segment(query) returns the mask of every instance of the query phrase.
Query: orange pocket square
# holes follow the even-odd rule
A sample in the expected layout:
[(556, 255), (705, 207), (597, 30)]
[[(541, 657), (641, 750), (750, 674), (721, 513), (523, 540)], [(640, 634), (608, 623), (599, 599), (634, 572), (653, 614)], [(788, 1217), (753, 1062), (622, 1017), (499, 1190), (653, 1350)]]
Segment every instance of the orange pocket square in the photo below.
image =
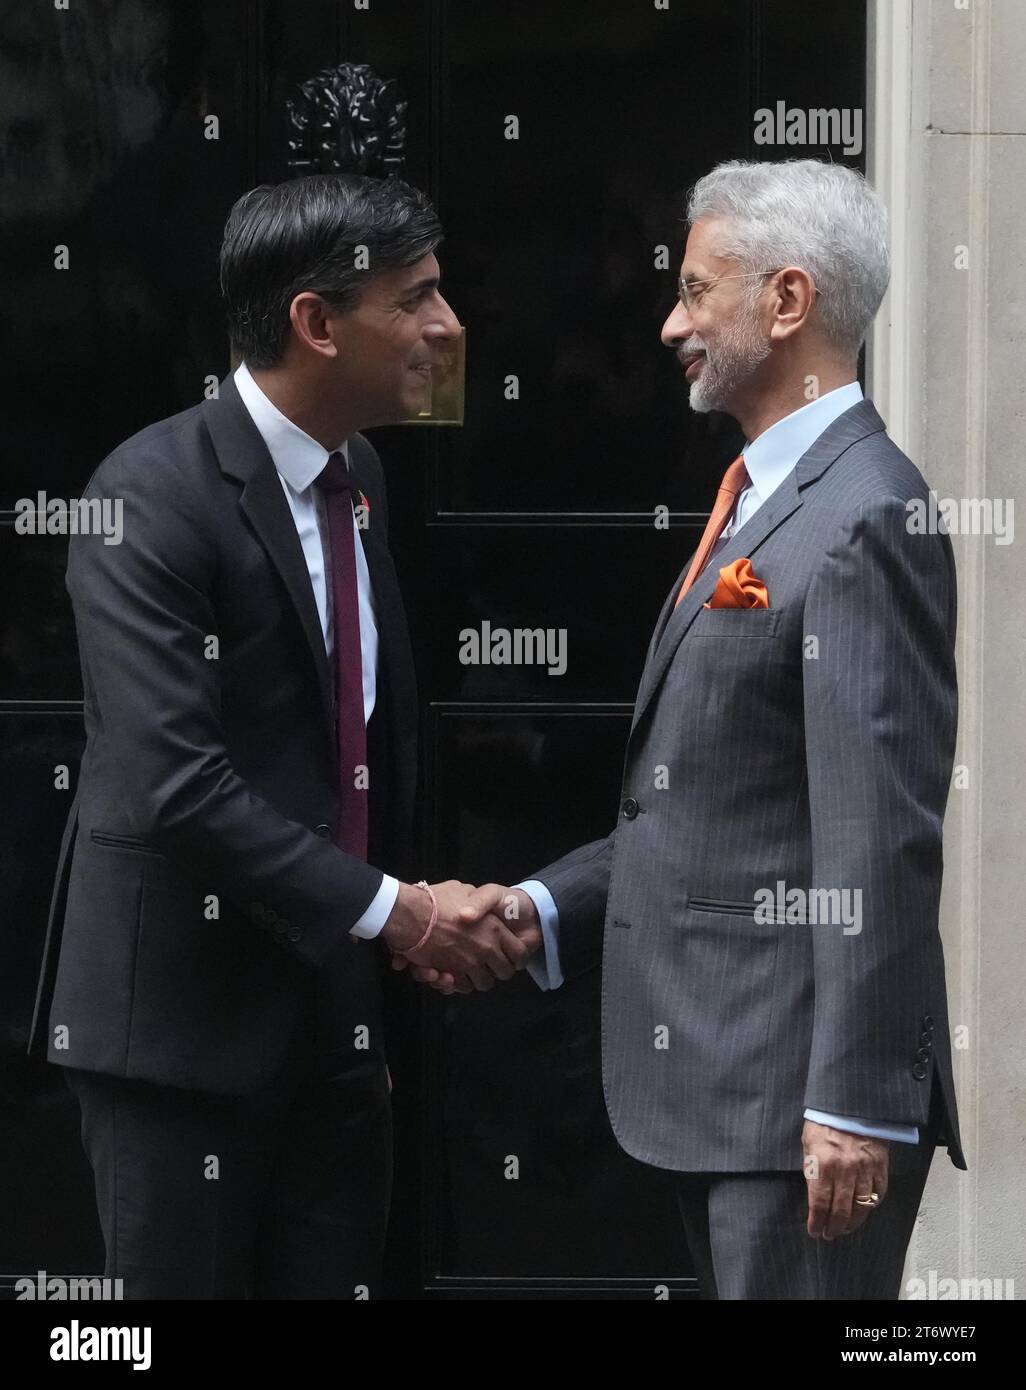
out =
[(710, 601), (704, 604), (704, 608), (768, 608), (768, 592), (763, 582), (754, 576), (749, 558), (743, 557), (720, 569), (718, 582)]

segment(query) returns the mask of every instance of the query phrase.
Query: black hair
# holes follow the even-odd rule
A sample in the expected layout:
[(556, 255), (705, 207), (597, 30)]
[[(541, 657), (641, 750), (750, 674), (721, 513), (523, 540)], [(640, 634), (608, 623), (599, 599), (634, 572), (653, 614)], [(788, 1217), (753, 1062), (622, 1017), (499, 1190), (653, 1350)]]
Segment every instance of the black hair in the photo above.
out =
[[(353, 308), (374, 273), (414, 264), (439, 246), (443, 236), (437, 215), (426, 195), (396, 177), (384, 180), (354, 175), (313, 175), (252, 189), (237, 200), (227, 218), (219, 261), (220, 285), (226, 308), (229, 337), (236, 356), (254, 368), (271, 368), (281, 360), (290, 330), (289, 310), (293, 298), (304, 290), (317, 293), (338, 310)], [(359, 268), (358, 247), (367, 247), (367, 269)]]

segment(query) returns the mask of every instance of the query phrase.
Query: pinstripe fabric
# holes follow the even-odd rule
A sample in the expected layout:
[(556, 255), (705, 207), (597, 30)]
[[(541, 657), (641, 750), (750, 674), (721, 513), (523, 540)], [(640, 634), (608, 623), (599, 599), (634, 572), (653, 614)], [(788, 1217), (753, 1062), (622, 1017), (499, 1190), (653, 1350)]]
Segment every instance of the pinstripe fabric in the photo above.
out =
[[(941, 874), (941, 829), (953, 759), (956, 722), (954, 563), (947, 536), (908, 534), (906, 501), (929, 496), (923, 477), (890, 439), (872, 403), (864, 400), (831, 423), (769, 499), (729, 541), (674, 610), (684, 570), (670, 590), (649, 646), (625, 760), (622, 797), (636, 801), (608, 836), (533, 874), (550, 889), (559, 911), (561, 960), (569, 977), (603, 957), (603, 1080), (612, 1126), (624, 1150), (649, 1164), (687, 1172), (746, 1172), (800, 1168), (804, 1107), (923, 1125), (936, 1072), (942, 1098), (941, 1135), (956, 1166), (963, 1167), (951, 1068), (943, 958), (937, 924)], [(860, 891), (861, 931), (846, 934), (840, 925), (756, 924), (749, 903), (780, 880), (789, 888)], [(769, 590), (769, 609), (705, 609), (720, 567), (746, 555)], [(915, 1170), (916, 1148), (896, 1143), (891, 1150), (893, 1171)]]
[(904, 1261), (933, 1154), (933, 1145), (919, 1144), (909, 1170), (891, 1176), (886, 1202), (855, 1234), (831, 1241), (811, 1240), (806, 1231), (808, 1203), (806, 1183), (802, 1172), (692, 1175), (679, 1179), (677, 1196), (686, 1235), (703, 1297), (727, 1300), (896, 1300), (899, 1296)]

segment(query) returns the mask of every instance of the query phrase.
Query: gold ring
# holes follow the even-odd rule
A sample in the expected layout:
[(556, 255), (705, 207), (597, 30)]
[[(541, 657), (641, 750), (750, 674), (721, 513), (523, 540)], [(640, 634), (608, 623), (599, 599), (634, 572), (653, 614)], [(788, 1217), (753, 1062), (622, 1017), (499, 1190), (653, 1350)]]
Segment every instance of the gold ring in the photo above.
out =
[(855, 1204), (865, 1206), (874, 1206), (878, 1204), (880, 1200), (879, 1194), (874, 1190), (867, 1196), (855, 1198)]

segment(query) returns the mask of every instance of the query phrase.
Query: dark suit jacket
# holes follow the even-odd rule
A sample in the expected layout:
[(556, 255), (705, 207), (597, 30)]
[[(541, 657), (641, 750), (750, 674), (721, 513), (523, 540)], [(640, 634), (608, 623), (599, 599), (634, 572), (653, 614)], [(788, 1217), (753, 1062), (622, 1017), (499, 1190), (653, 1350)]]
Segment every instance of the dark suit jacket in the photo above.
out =
[[(603, 1080), (612, 1127), (626, 1152), (651, 1164), (687, 1172), (800, 1168), (804, 1108), (922, 1126), (929, 1118), (932, 1087), (940, 1092), (941, 1132), (955, 1166), (965, 1167), (958, 1130), (938, 908), (942, 873), (942, 826), (954, 755), (957, 702), (955, 671), (956, 576), (949, 536), (910, 532), (907, 502), (929, 499), (923, 476), (887, 436), (883, 421), (868, 399), (849, 409), (825, 430), (775, 492), (734, 535), (675, 608), (682, 572), (666, 600), (647, 654), (625, 760), (620, 817), (614, 832), (530, 876), (548, 885), (559, 912), (560, 955), (571, 978), (602, 955)], [(821, 922), (754, 919), (755, 894), (782, 881), (790, 889), (861, 893), (861, 931)], [(746, 555), (768, 590), (768, 609), (706, 609), (721, 568)], [(895, 1142), (890, 1150), (896, 1170), (916, 1159), (913, 1146)]]
[[(229, 374), (215, 398), (140, 431), (103, 460), (83, 495), (123, 499), (123, 543), (108, 546), (101, 535), (71, 537), (67, 575), (81, 657), (87, 741), (76, 796), (62, 844), (29, 1049), (65, 1066), (208, 1091), (245, 1094), (268, 1082), (281, 1066), (311, 971), (357, 974), (381, 944), (354, 941), (348, 934), (380, 888), (382, 869), (345, 855), (332, 841), (339, 807), (332, 676), (301, 544), (274, 464)], [(370, 526), (361, 532), (375, 597), (379, 642), (378, 702), (371, 723), (371, 817), (377, 843), (391, 849), (393, 873), (409, 833), (415, 784), (417, 701), (403, 606), (387, 544), (387, 504), (381, 463), (370, 444), (357, 434), (350, 441), (351, 464), (370, 505)]]

